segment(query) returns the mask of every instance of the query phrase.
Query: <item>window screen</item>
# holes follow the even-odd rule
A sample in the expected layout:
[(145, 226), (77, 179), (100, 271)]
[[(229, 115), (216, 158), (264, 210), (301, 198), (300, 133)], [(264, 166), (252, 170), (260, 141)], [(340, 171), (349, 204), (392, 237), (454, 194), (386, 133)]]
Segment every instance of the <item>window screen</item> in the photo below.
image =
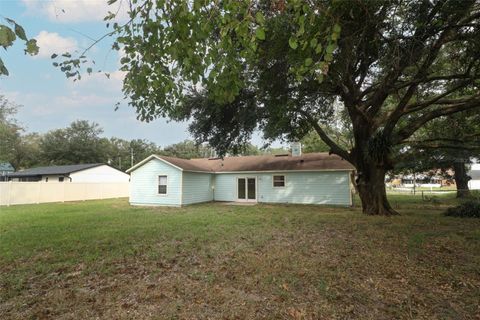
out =
[(273, 176), (273, 186), (276, 187), (284, 187), (285, 185), (285, 176), (281, 175), (283, 176)]
[(161, 194), (167, 194), (167, 176), (165, 175), (161, 175), (163, 176), (159, 176), (158, 183), (158, 193)]

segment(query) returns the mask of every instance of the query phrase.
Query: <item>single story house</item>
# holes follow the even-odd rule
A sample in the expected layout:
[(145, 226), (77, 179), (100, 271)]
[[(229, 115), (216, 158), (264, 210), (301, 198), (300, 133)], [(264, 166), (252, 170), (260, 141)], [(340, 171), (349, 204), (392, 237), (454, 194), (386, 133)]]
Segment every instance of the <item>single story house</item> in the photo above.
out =
[(95, 164), (86, 164), (68, 165), (54, 166), (40, 167), (23, 170), (13, 173), (8, 174), (9, 181), (32, 182), (85, 182), (106, 183), (129, 182), (130, 176), (124, 172), (102, 163), (97, 163)]
[(5, 181), (7, 181), (7, 175), (14, 172), (15, 170), (13, 166), (10, 163), (6, 162), (4, 163), (0, 163), (0, 182)]
[(211, 201), (278, 203), (352, 205), (351, 176), (354, 169), (351, 164), (337, 156), (326, 153), (308, 153), (310, 154), (248, 156), (202, 159), (182, 159), (158, 155), (152, 155), (126, 171), (131, 174), (130, 195), (130, 204), (135, 205), (178, 206)]
[(476, 163), (478, 164), (472, 164), (471, 167), (470, 171), (466, 174), (471, 177), (471, 179), (468, 183), (469, 189), (472, 190), (480, 190), (480, 163)]

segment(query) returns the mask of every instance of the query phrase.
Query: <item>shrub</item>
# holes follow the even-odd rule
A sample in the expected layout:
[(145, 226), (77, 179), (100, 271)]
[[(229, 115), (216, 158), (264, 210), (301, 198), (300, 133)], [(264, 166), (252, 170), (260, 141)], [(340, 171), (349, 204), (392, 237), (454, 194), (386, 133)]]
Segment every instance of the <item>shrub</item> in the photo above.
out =
[(450, 208), (444, 214), (448, 216), (465, 217), (480, 218), (480, 201), (473, 200), (469, 200), (456, 207)]

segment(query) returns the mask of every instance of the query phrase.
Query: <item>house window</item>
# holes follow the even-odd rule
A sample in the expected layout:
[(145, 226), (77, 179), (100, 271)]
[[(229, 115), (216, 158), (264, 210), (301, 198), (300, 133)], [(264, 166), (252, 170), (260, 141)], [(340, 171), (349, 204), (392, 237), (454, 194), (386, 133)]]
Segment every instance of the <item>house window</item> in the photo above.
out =
[(160, 175), (162, 176), (158, 176), (158, 194), (166, 195), (167, 193), (167, 176), (165, 175)]
[(283, 175), (277, 175), (273, 176), (273, 187), (285, 187), (285, 176)]
[(64, 177), (59, 177), (58, 180), (60, 182), (64, 182)]

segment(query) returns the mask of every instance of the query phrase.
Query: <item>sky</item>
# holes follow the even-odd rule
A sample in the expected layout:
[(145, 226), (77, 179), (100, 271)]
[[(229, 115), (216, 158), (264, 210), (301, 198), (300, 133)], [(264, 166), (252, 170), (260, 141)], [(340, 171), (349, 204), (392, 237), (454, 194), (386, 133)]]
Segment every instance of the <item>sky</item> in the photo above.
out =
[[(43, 133), (53, 129), (66, 127), (73, 121), (79, 119), (97, 122), (104, 130), (104, 136), (109, 137), (113, 136), (126, 139), (147, 139), (162, 147), (191, 138), (187, 130), (188, 122), (173, 122), (166, 119), (160, 119), (147, 123), (137, 120), (135, 112), (123, 99), (122, 86), (123, 73), (118, 70), (120, 53), (111, 49), (112, 39), (108, 38), (95, 46), (87, 54), (101, 70), (110, 73), (110, 80), (102, 73), (85, 74), (80, 81), (74, 82), (66, 77), (61, 71), (53, 67), (51, 57), (52, 53), (81, 52), (92, 43), (92, 39), (97, 39), (107, 32), (103, 18), (112, 7), (107, 6), (107, 0), (0, 0), (0, 18), (9, 17), (25, 28), (28, 38), (35, 38), (40, 48), (39, 54), (35, 56), (24, 55), (23, 41), (17, 41), (15, 45), (6, 51), (1, 50), (1, 56), (11, 75), (0, 77), (0, 95), (6, 96), (8, 100), (21, 106), (16, 118), (27, 128), (27, 132), (36, 132)], [(253, 143), (260, 146), (263, 142), (258, 133), (252, 139)], [(114, 105), (120, 101), (120, 107), (116, 112)], [(120, 19), (125, 12), (120, 8)]]

